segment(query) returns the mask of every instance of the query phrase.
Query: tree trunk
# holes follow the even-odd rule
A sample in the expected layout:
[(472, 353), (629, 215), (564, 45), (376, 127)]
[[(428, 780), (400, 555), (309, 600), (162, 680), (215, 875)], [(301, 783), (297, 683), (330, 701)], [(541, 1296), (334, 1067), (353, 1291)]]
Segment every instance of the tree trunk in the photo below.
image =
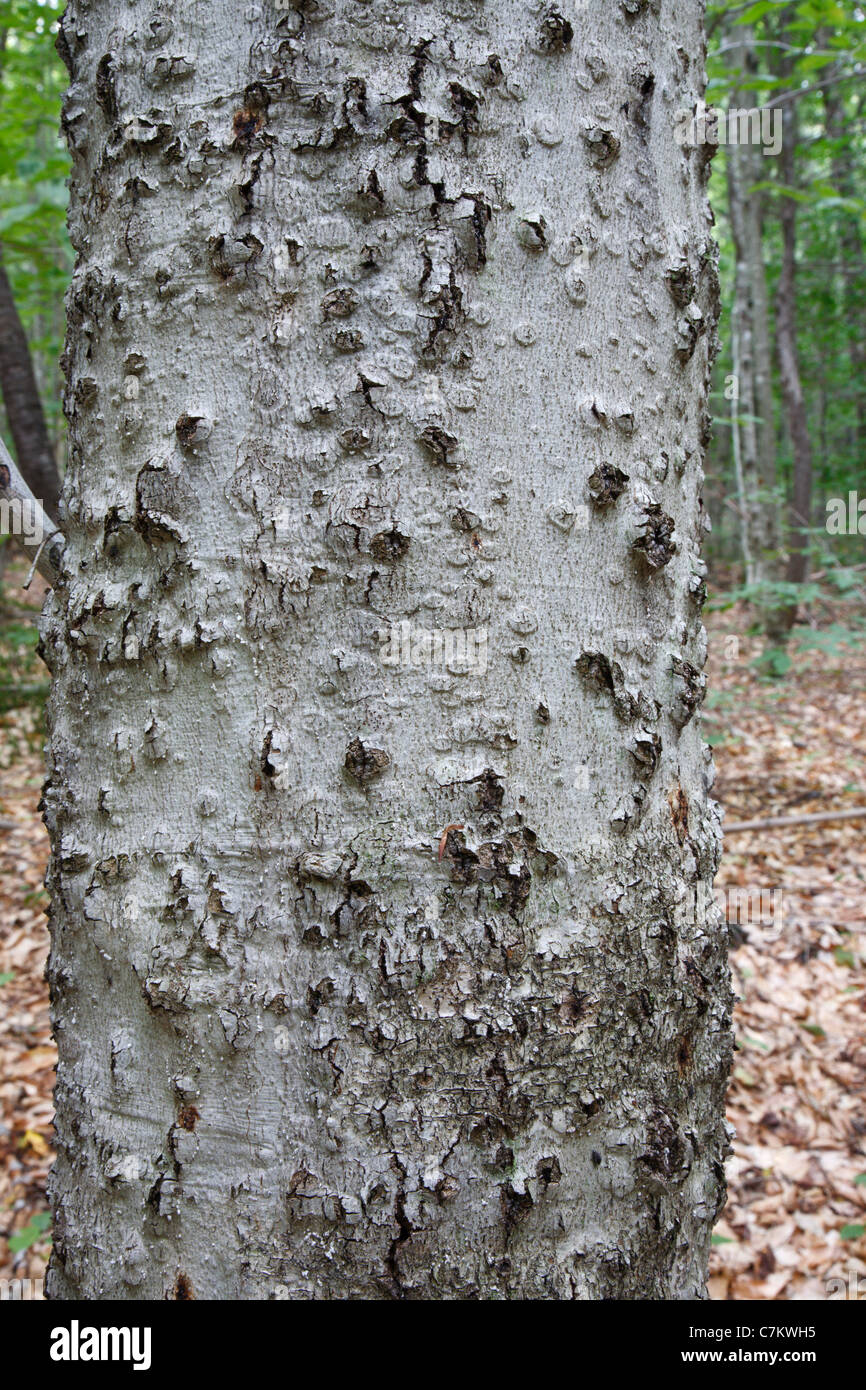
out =
[(747, 389), (745, 410), (751, 397), (748, 356), (750, 341), (745, 339), (747, 352), (743, 353), (743, 323), (737, 318), (736, 307), (739, 297), (735, 290), (735, 311), (731, 327), (731, 345), (733, 374), (737, 387), (737, 393), (731, 403), (731, 431), (732, 453), (737, 491), (737, 512), (739, 524), (741, 547), (746, 583), (754, 584), (757, 576), (753, 557), (746, 473), (744, 465), (744, 442), (748, 458), (753, 460), (754, 455), (748, 453), (754, 440), (754, 430), (749, 428), (750, 420), (741, 421), (739, 413), (741, 408), (739, 389), (741, 382)]
[(57, 519), (60, 491), (60, 481), (38, 391), (27, 339), (15, 303), (0, 249), (0, 388), (20, 470), (31, 490), (52, 518)]
[[(762, 151), (749, 143), (729, 145), (726, 150), (729, 213), (735, 256), (735, 288), (731, 330), (737, 341), (739, 402), (737, 410), (743, 482), (746, 501), (744, 525), (751, 564), (747, 566), (749, 582), (755, 583), (774, 578), (778, 570), (780, 539), (777, 512), (775, 422), (772, 388), (772, 364), (767, 287), (764, 263), (762, 195), (752, 189), (766, 174)], [(736, 70), (748, 74), (756, 69), (750, 31), (746, 29), (742, 43), (732, 50), (730, 60)], [(730, 106), (735, 109), (751, 106), (753, 95), (748, 89), (737, 88), (731, 95)], [(776, 625), (771, 606), (762, 606), (761, 621), (767, 631)]]
[[(841, 255), (842, 316), (845, 324), (850, 372), (850, 385), (854, 395), (855, 428), (852, 451), (853, 459), (860, 463), (866, 453), (866, 345), (863, 338), (862, 305), (866, 287), (866, 260), (858, 212), (846, 210), (839, 215), (838, 243)], [(828, 87), (823, 93), (827, 137), (837, 144), (831, 160), (832, 179), (838, 193), (846, 199), (856, 200), (857, 192), (844, 100), (836, 87)]]
[(743, 191), (740, 186), (743, 170), (737, 168), (746, 147), (733, 146), (727, 151), (728, 201), (735, 253), (734, 294), (731, 323), (732, 363), (736, 393), (732, 402), (732, 420), (733, 442), (742, 515), (742, 545), (747, 583), (753, 584), (766, 576), (766, 559), (767, 539), (765, 531), (766, 499), (762, 494), (755, 397), (753, 316), (748, 264), (745, 256)]
[[(780, 200), (780, 219), (782, 234), (782, 260), (777, 295), (776, 333), (780, 372), (787, 427), (793, 455), (793, 477), (790, 512), (789, 556), (785, 579), (791, 583), (804, 583), (808, 571), (809, 549), (809, 528), (811, 523), (812, 465), (811, 445), (799, 367), (796, 321), (796, 200), (783, 196)], [(790, 101), (783, 108), (783, 137), (780, 171), (782, 182), (791, 189), (796, 185), (797, 103)], [(787, 610), (787, 627), (793, 626), (797, 615), (797, 604)]]
[(60, 1052), (51, 1298), (701, 1298), (712, 1227), (723, 1200), (729, 993), (724, 930), (710, 892), (719, 834), (697, 714), (703, 690), (701, 450), (718, 293), (701, 155), (677, 145), (672, 114), (701, 96), (701, 5), (687, 0), (664, 25), (653, 6), (610, 7), (580, 34), (552, 7), (458, 5), (177, 3), (148, 20), (140, 6), (72, 3), (60, 39), (73, 78), (64, 116), (74, 158), (70, 227), (79, 260), (70, 297), (66, 570), (43, 619), (43, 642), (55, 675), (45, 813), (52, 837), (53, 1008)]

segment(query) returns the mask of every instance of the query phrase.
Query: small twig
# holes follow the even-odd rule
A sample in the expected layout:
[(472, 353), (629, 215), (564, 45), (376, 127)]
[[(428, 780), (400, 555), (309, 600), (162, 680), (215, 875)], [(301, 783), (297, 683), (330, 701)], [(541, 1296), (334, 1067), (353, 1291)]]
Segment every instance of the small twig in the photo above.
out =
[[(826, 568), (811, 574), (810, 579), (814, 581), (824, 578), (829, 574), (836, 572), (836, 569), (830, 569)], [(852, 572), (866, 569), (866, 563), (854, 565), (842, 565), (838, 567)]]
[(35, 572), (36, 572), (40, 557), (46, 543), (49, 538), (46, 535), (43, 539), (34, 557), (26, 580), (23, 586), (24, 591), (29, 590)]
[(834, 821), (866, 819), (866, 807), (849, 810), (772, 818), (765, 818), (723, 825), (724, 834), (728, 834), (736, 832), (789, 826), (815, 824)]
[(789, 90), (773, 98), (766, 103), (766, 108), (771, 109), (779, 106), (788, 101), (795, 101), (812, 92), (825, 89), (841, 82), (858, 78), (862, 74), (856, 72), (839, 73), (803, 87)]

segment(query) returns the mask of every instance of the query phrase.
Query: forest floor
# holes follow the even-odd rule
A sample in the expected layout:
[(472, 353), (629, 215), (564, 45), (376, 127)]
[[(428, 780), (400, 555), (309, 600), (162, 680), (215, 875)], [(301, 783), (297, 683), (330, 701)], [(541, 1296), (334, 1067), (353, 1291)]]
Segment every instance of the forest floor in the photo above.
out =
[[(741, 925), (731, 957), (735, 993), (737, 1044), (727, 1112), (736, 1132), (729, 1166), (729, 1199), (714, 1236), (710, 1284), (711, 1298), (765, 1300), (866, 1297), (866, 856), (865, 819), (730, 833), (718, 879), (720, 901), (733, 921), (738, 888)], [(51, 1161), (54, 1051), (43, 975), (48, 945), (42, 880), (49, 846), (37, 807), (42, 779), (40, 695), (46, 675), (34, 652), (30, 618), (42, 599), (37, 580), (28, 595), (7, 585), (5, 611), (0, 617), (0, 1277), (42, 1279), (51, 1239), (44, 1186)], [(761, 644), (747, 633), (748, 615), (738, 608), (710, 616), (710, 691), (705, 710), (705, 733), (715, 745), (717, 779), (714, 794), (723, 804), (727, 823), (866, 806), (866, 722), (863, 717), (864, 657), (845, 626), (850, 614), (823, 606), (811, 628), (799, 629), (791, 666), (782, 679), (766, 680), (754, 666)], [(10, 683), (28, 686), (32, 699), (12, 709), (2, 695)], [(745, 911), (746, 889), (751, 891), (752, 912)], [(760, 892), (763, 916), (754, 907)]]

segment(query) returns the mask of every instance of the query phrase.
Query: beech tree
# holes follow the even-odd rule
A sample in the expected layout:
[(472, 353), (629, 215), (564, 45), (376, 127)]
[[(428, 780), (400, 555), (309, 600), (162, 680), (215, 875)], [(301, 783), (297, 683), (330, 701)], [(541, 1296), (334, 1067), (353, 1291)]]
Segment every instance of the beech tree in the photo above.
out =
[(723, 926), (710, 891), (720, 836), (697, 714), (704, 688), (702, 454), (718, 298), (703, 149), (677, 143), (676, 117), (702, 97), (704, 51), (700, 0), (625, 0), (593, 8), (509, 0), (209, 0), (71, 0), (58, 43), (71, 75), (64, 120), (74, 164), (69, 224), (78, 260), (69, 299), (65, 555), (43, 619), (43, 648), (54, 675), (44, 809), (53, 844), (51, 982), (58, 1049), (55, 1241), (47, 1289), (52, 1299), (702, 1298), (711, 1230), (723, 1200), (730, 999)]

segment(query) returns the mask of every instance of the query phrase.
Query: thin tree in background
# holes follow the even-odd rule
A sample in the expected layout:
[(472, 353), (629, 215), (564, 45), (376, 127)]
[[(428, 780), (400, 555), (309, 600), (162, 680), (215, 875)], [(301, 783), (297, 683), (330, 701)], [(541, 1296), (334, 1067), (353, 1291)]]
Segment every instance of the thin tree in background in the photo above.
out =
[(57, 519), (61, 483), (36, 381), (28, 342), (17, 310), (0, 248), (0, 390), (20, 470), (31, 490), (52, 518)]
[[(866, 458), (866, 343), (863, 325), (863, 301), (866, 296), (866, 261), (861, 224), (862, 217), (857, 208), (856, 152), (850, 140), (850, 129), (844, 98), (836, 85), (828, 85), (823, 94), (827, 138), (832, 141), (831, 176), (838, 193), (850, 204), (838, 216), (843, 318), (845, 329), (855, 416), (852, 453), (860, 463)], [(864, 107), (861, 99), (856, 120), (863, 121)]]
[[(782, 259), (776, 299), (776, 340), (786, 427), (792, 450), (793, 465), (788, 542), (789, 555), (785, 577), (789, 584), (802, 584), (808, 574), (812, 497), (812, 448), (801, 379), (797, 341), (796, 308), (796, 198), (781, 192), (779, 200), (779, 215), (782, 237)], [(796, 190), (796, 152), (798, 137), (797, 103), (795, 99), (782, 100), (782, 150), (780, 160), (780, 177), (785, 189)], [(797, 617), (797, 604), (793, 603), (786, 610), (786, 626), (792, 627)], [(785, 63), (782, 70), (787, 75), (791, 68)]]
[[(61, 485), (55, 456), (48, 431), (34, 371), (30, 349), (14, 298), (0, 244), (0, 392), (21, 473), (27, 485), (51, 518), (57, 519)], [(0, 27), (0, 72), (7, 42), (7, 29)]]
[[(759, 584), (775, 577), (779, 562), (780, 532), (776, 491), (776, 452), (769, 303), (764, 262), (763, 194), (755, 188), (766, 176), (766, 161), (762, 149), (747, 141), (735, 140), (726, 147), (728, 210), (734, 250), (734, 300), (731, 312), (731, 331), (736, 343), (738, 398), (736, 432), (742, 471), (744, 546), (748, 553), (747, 583)], [(752, 31), (747, 27), (736, 29), (737, 42), (731, 46), (728, 60), (744, 84), (732, 86), (728, 109), (732, 112), (752, 106), (755, 92), (745, 81), (756, 73)], [(765, 626), (774, 627), (773, 609), (768, 605), (764, 614)]]

